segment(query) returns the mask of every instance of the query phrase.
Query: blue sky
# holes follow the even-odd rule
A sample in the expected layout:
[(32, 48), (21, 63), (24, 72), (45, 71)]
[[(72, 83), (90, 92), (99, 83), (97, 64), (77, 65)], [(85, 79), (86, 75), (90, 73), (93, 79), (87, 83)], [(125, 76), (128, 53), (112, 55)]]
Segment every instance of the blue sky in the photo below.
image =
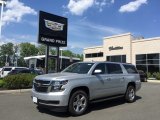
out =
[(40, 10), (48, 12), (54, 14), (66, 17), (68, 18), (68, 45), (67, 49), (71, 50), (76, 53), (83, 53), (83, 48), (87, 47), (96, 46), (102, 45), (103, 37), (119, 34), (131, 32), (134, 36), (144, 36), (145, 38), (156, 37), (160, 37), (160, 13), (159, 15), (160, 7), (160, 0), (8, 0), (5, 8), (4, 8), (2, 32), (2, 37), (0, 41), (0, 44), (3, 44), (7, 42), (12, 42), (17, 44), (23, 42), (29, 42), (37, 45), (38, 27), (38, 14)]

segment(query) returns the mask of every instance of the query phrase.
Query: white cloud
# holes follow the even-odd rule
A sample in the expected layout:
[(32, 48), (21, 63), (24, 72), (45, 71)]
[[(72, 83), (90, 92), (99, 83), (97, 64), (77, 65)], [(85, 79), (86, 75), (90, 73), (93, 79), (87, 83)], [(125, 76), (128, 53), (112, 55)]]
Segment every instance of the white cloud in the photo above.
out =
[(98, 46), (104, 44), (102, 43), (103, 41), (103, 37), (109, 36), (117, 34), (126, 33), (127, 31), (120, 28), (110, 27), (112, 26), (107, 26), (99, 24), (97, 24), (87, 21), (76, 21), (76, 22), (69, 25), (69, 32), (68, 45), (72, 47), (70, 48), (76, 48), (80, 49), (80, 48), (82, 49), (86, 47), (94, 46)]
[(107, 4), (107, 0), (100, 0), (102, 1), (98, 0), (95, 0), (95, 4), (98, 8), (101, 13), (103, 10), (103, 6), (104, 8)]
[(62, 8), (65, 8), (63, 9), (68, 8), (69, 12), (70, 12), (75, 15), (83, 15), (84, 12), (89, 9), (89, 8), (94, 6), (98, 8), (100, 12), (104, 10), (103, 9), (104, 7), (114, 3), (114, 0), (69, 0), (69, 2), (67, 6), (66, 8), (65, 6), (63, 4)]
[(115, 2), (115, 0), (111, 0), (111, 3), (114, 4)]
[(78, 15), (82, 15), (85, 10), (86, 10), (94, 4), (94, 0), (70, 0), (68, 5), (67, 6), (67, 7), (72, 14)]
[(124, 12), (133, 12), (137, 11), (140, 7), (141, 5), (146, 4), (147, 4), (147, 0), (136, 0), (132, 2), (130, 2), (127, 4), (120, 7), (119, 12), (123, 13)]
[(98, 33), (98, 32), (107, 34), (111, 35), (115, 34), (119, 34), (124, 32), (124, 30), (121, 30), (123, 29), (113, 27), (101, 25), (102, 24), (97, 24), (89, 22), (82, 22), (81, 25), (85, 28), (89, 30), (90, 30), (94, 31)]
[(15, 22), (19, 22), (21, 21), (23, 16), (28, 14), (35, 15), (38, 13), (33, 9), (28, 6), (24, 5), (24, 3), (20, 2), (18, 1), (20, 0), (12, 0), (8, 2), (7, 3), (5, 9), (6, 7), (6, 11), (4, 11), (3, 16), (3, 25), (10, 24), (8, 23)]

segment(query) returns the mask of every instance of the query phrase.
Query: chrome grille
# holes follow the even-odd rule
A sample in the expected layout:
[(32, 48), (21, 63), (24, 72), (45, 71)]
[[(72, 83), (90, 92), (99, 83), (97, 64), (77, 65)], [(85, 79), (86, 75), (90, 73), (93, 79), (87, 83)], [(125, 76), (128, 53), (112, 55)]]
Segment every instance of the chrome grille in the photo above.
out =
[(50, 85), (50, 81), (38, 80), (34, 80), (34, 84), (33, 82), (35, 91), (40, 92), (42, 92), (47, 93), (48, 91), (48, 89)]

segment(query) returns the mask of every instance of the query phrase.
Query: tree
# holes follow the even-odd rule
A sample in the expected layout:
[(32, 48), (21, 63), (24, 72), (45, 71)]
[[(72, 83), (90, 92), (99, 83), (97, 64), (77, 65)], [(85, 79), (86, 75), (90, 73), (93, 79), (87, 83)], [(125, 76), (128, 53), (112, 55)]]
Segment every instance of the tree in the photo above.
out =
[(74, 57), (74, 53), (73, 53), (69, 50), (63, 50), (62, 55), (65, 56), (70, 57)]
[(11, 58), (12, 58), (14, 53), (13, 49), (14, 45), (11, 43), (6, 43), (8, 44), (4, 44), (1, 46), (0, 53), (0, 65), (3, 66), (4, 66), (6, 62), (11, 63)]
[(36, 48), (36, 46), (32, 44), (28, 43), (21, 43), (20, 46), (20, 55), (23, 57), (33, 56), (38, 54), (38, 48)]
[(39, 45), (37, 49), (38, 49), (38, 54), (41, 55), (45, 55), (46, 46), (41, 44), (42, 45)]

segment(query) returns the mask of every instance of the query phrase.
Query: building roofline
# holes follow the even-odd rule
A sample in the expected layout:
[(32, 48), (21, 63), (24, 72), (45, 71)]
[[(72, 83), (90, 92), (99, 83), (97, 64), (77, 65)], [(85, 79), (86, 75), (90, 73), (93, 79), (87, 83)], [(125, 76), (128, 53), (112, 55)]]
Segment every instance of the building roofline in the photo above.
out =
[(103, 48), (103, 46), (94, 46), (90, 47), (84, 48), (84, 50), (91, 49), (99, 48)]
[(129, 32), (130, 33), (127, 33), (116, 35), (105, 37), (103, 37), (103, 40), (110, 38), (118, 37), (122, 36), (131, 35), (131, 36), (133, 35)]
[(160, 39), (160, 37), (152, 37), (154, 38), (149, 38), (137, 40), (136, 39), (131, 41), (133, 42), (131, 43), (141, 42), (150, 41)]

